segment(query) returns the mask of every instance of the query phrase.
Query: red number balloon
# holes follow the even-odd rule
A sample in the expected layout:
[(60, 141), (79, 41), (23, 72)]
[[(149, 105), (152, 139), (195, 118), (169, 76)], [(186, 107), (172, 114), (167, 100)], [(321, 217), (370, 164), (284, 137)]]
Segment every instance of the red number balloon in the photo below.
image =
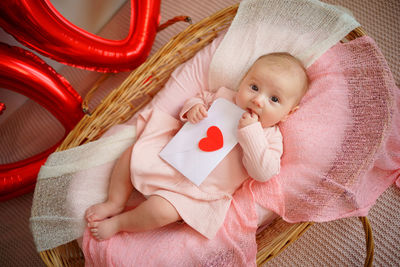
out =
[[(65, 134), (68, 134), (83, 116), (81, 108), (82, 99), (79, 95), (64, 78), (42, 60), (30, 52), (26, 50), (0, 43), (0, 88), (6, 88), (22, 94), (34, 100), (52, 113), (63, 125), (65, 129)], [(18, 195), (31, 190), (34, 186), (36, 179), (37, 173), (49, 154), (54, 151), (58, 144), (39, 154), (21, 161), (13, 163), (0, 165), (0, 200), (4, 200)]]
[(132, 70), (145, 61), (150, 52), (155, 36), (159, 22), (160, 0), (141, 0), (137, 1), (131, 0), (131, 9), (130, 30), (127, 38), (123, 40), (108, 40), (92, 34), (74, 25), (64, 18), (54, 7), (49, 0), (2, 0), (0, 4), (0, 26), (24, 45), (60, 62), (87, 69), (105, 72), (116, 72)]

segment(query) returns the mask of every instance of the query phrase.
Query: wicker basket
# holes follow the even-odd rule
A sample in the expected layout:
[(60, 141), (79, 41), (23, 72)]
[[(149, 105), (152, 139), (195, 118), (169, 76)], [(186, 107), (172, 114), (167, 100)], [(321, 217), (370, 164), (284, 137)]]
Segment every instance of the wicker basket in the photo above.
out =
[[(57, 151), (72, 148), (97, 139), (113, 125), (123, 123), (142, 107), (147, 104), (166, 82), (175, 68), (189, 59), (198, 51), (212, 41), (218, 34), (229, 26), (237, 11), (238, 5), (234, 5), (218, 12), (189, 27), (173, 38), (155, 54), (134, 71), (130, 75), (118, 88), (111, 92), (93, 112), (90, 116), (86, 115), (66, 138)], [(285, 223), (282, 219), (278, 219), (257, 235), (258, 252), (257, 257), (257, 264), (261, 265), (273, 257), (277, 255), (291, 243), (293, 242), (313, 224), (309, 222), (294, 224)], [(47, 266), (84, 266), (83, 254), (76, 240), (53, 249), (41, 252), (40, 255)], [(363, 216), (362, 220), (366, 234), (367, 246), (367, 257), (364, 265), (368, 266), (372, 265), (373, 248), (372, 232), (367, 219)], [(362, 29), (358, 28), (350, 33), (345, 39), (352, 40), (365, 34)]]

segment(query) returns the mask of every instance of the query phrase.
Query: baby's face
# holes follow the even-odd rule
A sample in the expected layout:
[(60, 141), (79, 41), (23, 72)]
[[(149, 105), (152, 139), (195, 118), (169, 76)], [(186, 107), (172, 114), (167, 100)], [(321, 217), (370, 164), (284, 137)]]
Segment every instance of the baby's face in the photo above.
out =
[(257, 60), (240, 83), (236, 97), (236, 104), (243, 109), (250, 113), (257, 114), (260, 122), (263, 128), (270, 127), (287, 118), (291, 111), (295, 109), (304, 92), (304, 77), (301, 76), (303, 72), (300, 67), (293, 66), (293, 68), (273, 62), (266, 57)]

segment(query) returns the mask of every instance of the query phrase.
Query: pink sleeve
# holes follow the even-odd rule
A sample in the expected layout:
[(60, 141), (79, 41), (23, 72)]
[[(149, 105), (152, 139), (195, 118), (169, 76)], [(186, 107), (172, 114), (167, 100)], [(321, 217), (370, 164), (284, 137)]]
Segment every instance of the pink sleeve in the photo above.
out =
[(273, 176), (279, 173), (280, 169), (280, 160), (283, 150), (283, 145), (282, 136), (278, 127), (277, 126), (263, 129), (260, 123), (258, 122), (238, 130), (238, 140), (243, 150), (243, 163), (249, 175), (254, 179), (263, 183)]
[(193, 97), (200, 92), (208, 88), (208, 72), (210, 63), (213, 55), (219, 44), (223, 40), (222, 36), (216, 38), (212, 43), (196, 53), (196, 55), (185, 63), (177, 67), (162, 90), (155, 96), (152, 102), (152, 105), (160, 109), (174, 117), (178, 118), (180, 112), (185, 101), (190, 98)]

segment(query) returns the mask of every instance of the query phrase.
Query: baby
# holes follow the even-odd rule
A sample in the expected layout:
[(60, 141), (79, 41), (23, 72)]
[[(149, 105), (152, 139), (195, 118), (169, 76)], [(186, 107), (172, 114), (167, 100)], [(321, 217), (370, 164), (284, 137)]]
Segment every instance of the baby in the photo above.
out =
[[(156, 109), (140, 114), (138, 120), (138, 138), (135, 144), (124, 152), (117, 162), (112, 173), (106, 201), (89, 207), (85, 215), (91, 234), (98, 240), (107, 239), (119, 232), (136, 232), (154, 229), (182, 220), (194, 229), (208, 238), (212, 238), (224, 221), (233, 194), (249, 176), (258, 181), (264, 182), (279, 172), (282, 152), (282, 137), (277, 124), (287, 119), (289, 115), (296, 111), (301, 100), (308, 88), (308, 79), (304, 68), (300, 61), (287, 53), (271, 53), (258, 58), (241, 81), (237, 92), (222, 87), (215, 93), (204, 91), (197, 97), (187, 100), (180, 114), (181, 120), (196, 123), (207, 117), (207, 109), (216, 98), (223, 97), (232, 101), (245, 111), (238, 124), (238, 144), (219, 164), (200, 186), (195, 185), (160, 158), (158, 154), (179, 129), (183, 123)], [(124, 211), (126, 203), (134, 188), (148, 198), (134, 209)]]

